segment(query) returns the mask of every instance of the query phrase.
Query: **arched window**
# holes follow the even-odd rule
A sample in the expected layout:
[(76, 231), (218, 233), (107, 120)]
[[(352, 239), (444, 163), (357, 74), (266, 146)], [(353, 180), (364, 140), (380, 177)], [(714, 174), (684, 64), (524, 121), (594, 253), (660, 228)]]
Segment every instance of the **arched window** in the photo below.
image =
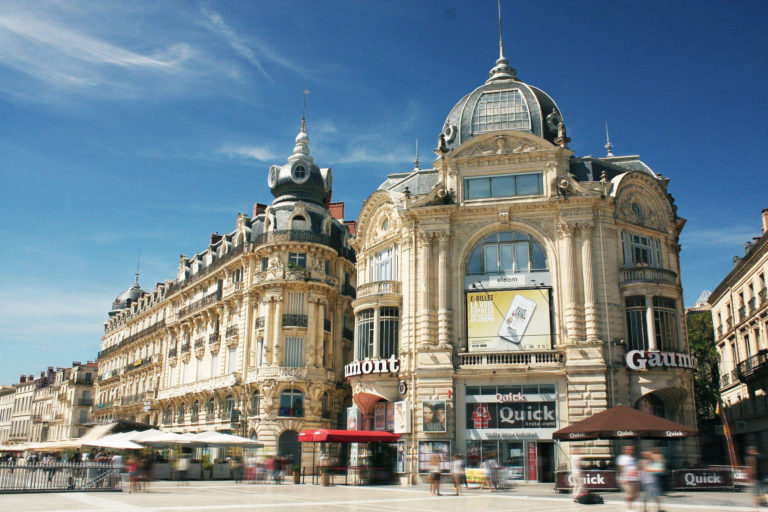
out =
[(212, 419), (215, 413), (215, 400), (212, 396), (208, 401), (207, 412), (207, 419)]
[(259, 391), (255, 390), (251, 396), (250, 413), (251, 416), (258, 416), (259, 414), (260, 402), (260, 398)]
[(288, 389), (281, 393), (280, 401), (279, 416), (304, 417), (304, 396), (301, 391), (294, 389)]
[(471, 252), (466, 268), (466, 274), (470, 275), (518, 273), (547, 270), (547, 261), (545, 253), (541, 246), (531, 235), (514, 231), (506, 231), (492, 234), (482, 239)]
[(178, 415), (178, 423), (184, 423), (185, 419), (185, 414), (186, 412), (184, 403), (179, 406)]
[(173, 411), (171, 406), (169, 406), (165, 409), (165, 413), (163, 418), (163, 422), (164, 424), (168, 424), (172, 423)]
[(199, 401), (195, 400), (192, 406), (191, 413), (191, 422), (195, 422), (199, 421)]
[(306, 218), (302, 215), (298, 215), (292, 218), (292, 230), (305, 230), (309, 229), (309, 224)]
[(638, 402), (637, 407), (638, 409), (662, 418), (671, 419), (667, 417), (667, 411), (665, 402), (659, 397), (653, 393), (649, 393), (641, 398)]
[(235, 400), (233, 396), (234, 395), (228, 395), (225, 400), (225, 406), (224, 411), (227, 416), (230, 416), (233, 409), (234, 409), (235, 405)]

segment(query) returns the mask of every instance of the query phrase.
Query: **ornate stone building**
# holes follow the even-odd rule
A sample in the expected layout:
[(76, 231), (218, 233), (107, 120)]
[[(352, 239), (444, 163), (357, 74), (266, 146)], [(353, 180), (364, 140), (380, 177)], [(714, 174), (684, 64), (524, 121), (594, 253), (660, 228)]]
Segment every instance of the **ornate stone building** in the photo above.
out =
[[(551, 432), (614, 405), (625, 403), (695, 427), (692, 378), (683, 318), (678, 238), (684, 224), (667, 189), (669, 181), (635, 156), (614, 156), (609, 142), (607, 157), (577, 157), (569, 148), (562, 114), (554, 100), (539, 88), (521, 82), (502, 54), (484, 84), (467, 94), (450, 111), (440, 134), (433, 167), (391, 174), (362, 206), (357, 225), (357, 296), (354, 302), (355, 336), (353, 356), (346, 368), (355, 404), (348, 414), (368, 428), (401, 432), (396, 467), (404, 480), (426, 470), (431, 453), (465, 453), (470, 466), (494, 456), (519, 479), (552, 481), (556, 465), (565, 464), (572, 444), (554, 444)], [(667, 454), (673, 466), (697, 454), (695, 440), (671, 443)], [(617, 447), (601, 440), (582, 445), (590, 459), (610, 459)]]
[(723, 406), (734, 436), (738, 458), (742, 461), (747, 447), (751, 444), (757, 446), (763, 454), (768, 450), (768, 294), (766, 286), (766, 275), (768, 271), (768, 208), (762, 211), (762, 235), (745, 243), (745, 254), (741, 257), (734, 257), (734, 268), (713, 291), (708, 300), (711, 305), (716, 344), (720, 359), (720, 387)]
[(331, 203), (332, 170), (317, 167), (311, 155), (304, 120), (293, 153), (284, 165), (269, 168), (268, 185), (275, 198), (271, 206), (255, 204), (253, 216), (239, 213), (233, 233), (212, 236), (208, 249), (189, 258), (182, 255), (176, 279), (159, 285), (151, 294), (140, 290), (138, 283), (119, 297), (107, 322), (99, 360), (101, 369), (97, 413), (103, 420), (118, 417), (150, 423), (175, 432), (222, 430), (259, 439), (265, 446), (263, 454), (300, 454), (297, 433), (304, 428), (334, 427), (349, 397), (343, 382), (343, 362), (351, 352), (353, 323), (350, 304), (354, 296), (355, 256), (348, 244), (349, 228), (343, 221), (343, 203)]

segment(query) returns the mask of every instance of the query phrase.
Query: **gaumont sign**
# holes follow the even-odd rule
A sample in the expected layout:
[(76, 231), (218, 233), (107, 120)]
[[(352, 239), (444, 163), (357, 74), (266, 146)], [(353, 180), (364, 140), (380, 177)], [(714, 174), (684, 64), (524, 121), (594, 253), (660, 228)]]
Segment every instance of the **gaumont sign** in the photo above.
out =
[(345, 365), (345, 377), (374, 374), (391, 373), (397, 373), (400, 368), (400, 363), (398, 358), (397, 360), (393, 354), (389, 359), (368, 359), (361, 361), (356, 361), (349, 364)]
[(697, 358), (688, 354), (672, 352), (649, 351), (641, 350), (632, 350), (627, 352), (625, 361), (628, 368), (632, 370), (642, 370), (666, 367), (672, 368), (677, 367), (691, 369), (697, 369)]
[[(605, 491), (618, 489), (616, 476), (616, 472), (611, 470), (587, 470), (582, 472), (581, 476), (581, 480), (585, 488), (591, 490), (600, 490)], [(571, 490), (575, 482), (575, 477), (568, 471), (558, 471), (556, 477), (556, 486), (558, 490)]]
[(733, 488), (733, 475), (731, 469), (718, 470), (696, 469), (690, 470), (677, 470), (673, 471), (673, 484), (675, 489), (702, 489)]

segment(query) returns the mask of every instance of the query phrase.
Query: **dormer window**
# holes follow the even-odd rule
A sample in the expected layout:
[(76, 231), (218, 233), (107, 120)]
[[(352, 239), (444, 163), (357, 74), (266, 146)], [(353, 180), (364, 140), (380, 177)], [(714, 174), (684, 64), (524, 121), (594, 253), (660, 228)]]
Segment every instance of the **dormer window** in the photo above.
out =
[(309, 223), (305, 217), (300, 215), (298, 215), (292, 218), (292, 230), (309, 230)]
[(529, 109), (526, 101), (518, 89), (504, 91), (488, 92), (481, 96), (472, 117), (472, 132), (476, 134), (508, 129), (523, 130), (531, 130), (531, 123)]
[(303, 183), (307, 180), (309, 176), (309, 172), (305, 164), (301, 163), (296, 163), (293, 167), (291, 171), (291, 175), (294, 182), (299, 183)]

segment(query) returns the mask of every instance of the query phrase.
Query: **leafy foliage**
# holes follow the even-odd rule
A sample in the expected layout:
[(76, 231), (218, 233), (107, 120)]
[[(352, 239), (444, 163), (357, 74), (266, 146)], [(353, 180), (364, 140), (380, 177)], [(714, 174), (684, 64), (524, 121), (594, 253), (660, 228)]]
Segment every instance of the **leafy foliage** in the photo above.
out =
[(694, 387), (696, 407), (700, 419), (709, 419), (715, 416), (715, 405), (720, 396), (719, 387), (718, 353), (715, 346), (713, 325), (710, 311), (702, 311), (700, 312), (692, 312), (686, 315), (686, 325), (691, 352), (698, 359), (698, 367), (694, 376)]

